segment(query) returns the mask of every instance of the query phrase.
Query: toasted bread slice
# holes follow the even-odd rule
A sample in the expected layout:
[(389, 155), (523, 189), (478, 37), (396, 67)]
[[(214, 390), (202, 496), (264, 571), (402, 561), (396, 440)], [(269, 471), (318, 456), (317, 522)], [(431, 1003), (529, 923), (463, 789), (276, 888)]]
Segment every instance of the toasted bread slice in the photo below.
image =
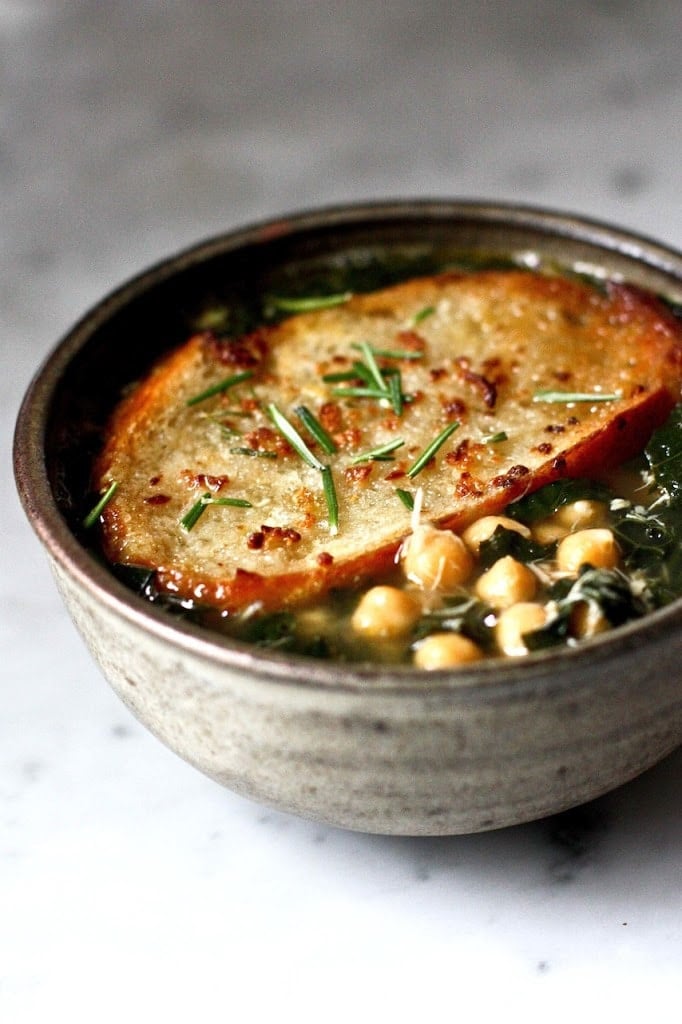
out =
[[(370, 294), (353, 296), (342, 305), (294, 316), (239, 339), (221, 339), (209, 333), (196, 335), (166, 358), (125, 398), (113, 416), (96, 472), (98, 489), (116, 480), (119, 488), (103, 514), (104, 547), (109, 560), (154, 568), (160, 590), (232, 611), (258, 603), (264, 608), (295, 606), (333, 588), (351, 586), (391, 568), (412, 519), (398, 491), (421, 492), (422, 519), (458, 530), (484, 514), (496, 513), (520, 495), (560, 477), (597, 474), (637, 452), (679, 399), (682, 376), (681, 325), (653, 297), (614, 283), (603, 293), (577, 280), (522, 271), (492, 271), (420, 278)], [(279, 431), (268, 410), (273, 404), (301, 435), (319, 462), (330, 467), (339, 508), (336, 530), (319, 468), (309, 464)], [(296, 411), (304, 405), (334, 441), (336, 451), (329, 455), (304, 426)], [(181, 524), (184, 516), (203, 495), (248, 501), (246, 507), (207, 504), (191, 529)], [(384, 460), (358, 461), (362, 454), (398, 439), (404, 442)], [(450, 423), (460, 423), (420, 469), (418, 459)], [(379, 367), (379, 380), (390, 397), (372, 395), (371, 374)], [(539, 394), (548, 391), (579, 394), (575, 401)]]

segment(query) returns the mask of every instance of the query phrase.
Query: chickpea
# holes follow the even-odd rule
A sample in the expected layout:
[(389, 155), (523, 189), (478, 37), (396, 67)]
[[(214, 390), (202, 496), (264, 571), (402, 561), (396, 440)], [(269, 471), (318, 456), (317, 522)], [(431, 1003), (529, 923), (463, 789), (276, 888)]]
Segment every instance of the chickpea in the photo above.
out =
[(490, 515), (476, 521), (463, 531), (462, 538), (467, 546), (474, 554), (478, 555), (481, 544), (491, 538), (498, 527), (517, 532), (527, 539), (531, 537), (531, 532), (526, 526), (507, 517)]
[(579, 531), (568, 535), (561, 541), (557, 550), (557, 565), (560, 570), (572, 574), (577, 574), (582, 565), (588, 564), (595, 568), (613, 568), (617, 566), (619, 561), (619, 551), (612, 531), (605, 528), (596, 528)]
[(524, 635), (542, 627), (547, 619), (547, 613), (544, 606), (533, 602), (519, 602), (504, 610), (500, 613), (495, 629), (496, 642), (500, 650), (505, 654), (512, 657), (524, 655), (529, 651), (523, 639)]
[(532, 570), (522, 563), (510, 556), (505, 556), (494, 563), (491, 568), (478, 579), (475, 588), (476, 594), (484, 601), (496, 608), (507, 608), (521, 601), (530, 601), (534, 596), (537, 589), (537, 579)]
[(561, 507), (552, 515), (536, 522), (532, 530), (533, 537), (538, 543), (547, 544), (561, 540), (570, 533), (579, 530), (602, 526), (606, 520), (606, 507), (602, 502), (584, 499), (569, 503)]
[(560, 523), (556, 520), (554, 515), (535, 521), (532, 527), (532, 537), (538, 544), (547, 545), (560, 541), (570, 533), (569, 528), (565, 525)]
[(391, 639), (406, 635), (421, 616), (421, 605), (417, 598), (408, 592), (392, 586), (376, 586), (366, 591), (360, 600), (351, 618), (351, 625), (354, 630), (369, 637)]
[(423, 589), (450, 591), (465, 582), (472, 573), (474, 566), (473, 557), (461, 538), (451, 531), (440, 530), (426, 524), (418, 527), (407, 540), (403, 548), (402, 557), (403, 570), (408, 579), (415, 583)]
[(569, 503), (559, 508), (555, 514), (556, 521), (565, 526), (572, 532), (579, 530), (603, 526), (606, 520), (606, 506), (602, 502), (584, 499)]
[(431, 634), (422, 641), (415, 652), (414, 659), (414, 665), (419, 668), (427, 670), (435, 670), (443, 668), (454, 667), (480, 660), (483, 656), (482, 650), (472, 641), (462, 635), (450, 632)]
[(573, 637), (580, 639), (588, 638), (609, 630), (611, 624), (600, 609), (591, 603), (579, 601), (571, 611), (570, 620), (570, 630)]

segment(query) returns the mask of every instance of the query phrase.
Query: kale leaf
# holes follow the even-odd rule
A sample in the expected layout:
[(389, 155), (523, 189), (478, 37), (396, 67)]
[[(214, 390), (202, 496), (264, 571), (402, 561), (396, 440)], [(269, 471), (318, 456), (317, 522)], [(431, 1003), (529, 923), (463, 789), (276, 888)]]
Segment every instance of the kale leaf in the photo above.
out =
[(618, 569), (596, 569), (586, 565), (566, 593), (564, 581), (560, 581), (561, 585), (551, 596), (555, 599), (555, 612), (545, 625), (525, 635), (524, 641), (529, 650), (537, 650), (566, 642), (571, 632), (571, 619), (577, 605), (586, 604), (600, 612), (612, 627), (640, 617), (648, 610), (645, 602), (635, 591), (629, 577)]
[(682, 406), (678, 403), (664, 425), (654, 432), (644, 452), (651, 479), (651, 488), (658, 494), (649, 505), (630, 505), (612, 510), (614, 532), (623, 553), (626, 567), (630, 572), (639, 571), (646, 581), (652, 605), (660, 606), (682, 595)]
[(476, 598), (464, 596), (450, 598), (443, 606), (426, 613), (420, 619), (413, 638), (415, 643), (434, 632), (454, 632), (464, 635), (486, 650), (492, 649), (495, 618), (490, 606)]
[(479, 563), (483, 569), (487, 569), (501, 558), (510, 556), (525, 564), (544, 560), (551, 557), (555, 550), (556, 544), (544, 545), (522, 535), (516, 530), (498, 526), (491, 537), (481, 543), (479, 550)]
[(506, 508), (505, 513), (509, 518), (528, 524), (552, 515), (564, 505), (581, 500), (592, 500), (608, 502), (611, 496), (610, 490), (603, 484), (592, 480), (567, 478), (552, 482), (512, 503)]
[(671, 502), (682, 500), (682, 405), (678, 403), (664, 425), (655, 431), (645, 449), (645, 455), (656, 484), (661, 489), (669, 496)]

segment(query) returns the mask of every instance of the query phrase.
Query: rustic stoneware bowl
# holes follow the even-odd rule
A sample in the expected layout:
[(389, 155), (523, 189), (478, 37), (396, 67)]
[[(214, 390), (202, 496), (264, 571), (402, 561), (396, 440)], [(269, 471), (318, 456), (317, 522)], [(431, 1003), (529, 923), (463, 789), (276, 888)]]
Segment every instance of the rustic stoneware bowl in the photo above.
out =
[(122, 387), (142, 373), (162, 350), (182, 340), (202, 301), (233, 283), (251, 287), (300, 265), (333, 263), (350, 253), (362, 259), (382, 251), (462, 251), (546, 259), (624, 278), (682, 301), (682, 256), (648, 240), (600, 224), (538, 210), (477, 203), (419, 201), (353, 206), (303, 214), (219, 236), (152, 268), (103, 300), (67, 335), (35, 377), (20, 412), (15, 439), (15, 475), (27, 515), (47, 551), (63, 600), (97, 663), (125, 704), (157, 737), (202, 772), (239, 793), (284, 810), (351, 829), (394, 834), (458, 834), (520, 823), (577, 805), (629, 780), (673, 750), (682, 740), (681, 602), (574, 649), (540, 653), (521, 660), (495, 660), (458, 671), (420, 674), (409, 668), (351, 667), (255, 650), (209, 633), (158, 608), (125, 589), (84, 542), (78, 528), (87, 494), (87, 469), (103, 423)]

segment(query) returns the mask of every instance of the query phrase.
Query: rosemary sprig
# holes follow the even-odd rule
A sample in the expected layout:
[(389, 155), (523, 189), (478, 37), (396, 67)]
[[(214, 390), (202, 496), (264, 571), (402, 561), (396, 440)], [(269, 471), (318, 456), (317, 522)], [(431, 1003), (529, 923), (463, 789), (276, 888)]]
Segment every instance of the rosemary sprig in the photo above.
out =
[(324, 466), (321, 473), (322, 479), (323, 489), (328, 510), (329, 528), (331, 534), (335, 535), (338, 533), (339, 517), (338, 501), (331, 468), (330, 466)]
[(459, 421), (453, 421), (444, 428), (439, 434), (424, 450), (418, 457), (413, 464), (407, 471), (407, 476), (413, 479), (424, 467), (448, 439), (459, 427)]
[(90, 511), (84, 518), (82, 522), (83, 527), (88, 529), (95, 525), (104, 509), (112, 499), (118, 488), (118, 482), (113, 481)]
[(203, 502), (208, 505), (222, 506), (240, 508), (249, 508), (253, 507), (252, 503), (246, 499), (225, 497), (209, 496), (210, 497)]
[[(378, 356), (383, 358), (398, 359), (403, 359), (414, 360), (423, 358), (424, 354), (422, 351), (410, 350), (399, 350), (383, 349), (370, 345), (369, 346), (374, 356)], [(362, 346), (354, 343), (351, 347), (357, 350)]]
[(352, 369), (349, 370), (332, 372), (322, 375), (322, 381), (326, 383), (340, 383), (356, 379), (359, 374)]
[(356, 456), (351, 460), (351, 464), (357, 464), (372, 461), (384, 461), (392, 456), (390, 454), (405, 444), (403, 438), (398, 438), (379, 446), (378, 446)]
[(235, 507), (238, 508), (249, 508), (253, 507), (251, 502), (245, 499), (222, 497), (217, 497), (206, 491), (195, 503), (180, 520), (180, 525), (186, 532), (190, 532), (194, 527), (203, 514), (207, 507), (211, 505)]
[(414, 498), (412, 493), (401, 488), (396, 488), (396, 494), (408, 511), (412, 512), (414, 509)]
[(289, 297), (283, 296), (270, 296), (270, 302), (277, 309), (283, 312), (296, 313), (309, 312), (321, 309), (331, 308), (346, 303), (352, 296), (352, 292), (347, 292), (332, 294), (325, 296)]
[(321, 462), (310, 449), (296, 429), (277, 407), (273, 402), (267, 408), (267, 412), (276, 428), (291, 445), (304, 462), (321, 473), (323, 489), (328, 511), (329, 527), (331, 533), (335, 535), (338, 531), (338, 502), (331, 467)]
[(364, 363), (354, 362), (351, 371), (345, 372), (343, 376), (337, 375), (327, 375), (323, 378), (327, 381), (343, 381), (358, 378), (363, 381), (363, 385), (337, 388), (333, 389), (333, 394), (339, 397), (369, 398), (389, 403), (398, 417), (402, 414), (404, 404), (407, 398), (402, 389), (402, 381), (399, 369), (395, 367), (381, 369), (376, 361), (376, 356), (381, 350), (375, 350), (367, 341), (351, 346), (363, 353)]
[(391, 368), (390, 371), (380, 369), (376, 361), (374, 348), (368, 343), (363, 341), (357, 347), (362, 353), (368, 370), (378, 389), (383, 392), (382, 399), (388, 401), (398, 417), (402, 414), (404, 396), (402, 390), (402, 382), (400, 372), (397, 368)]
[(393, 410), (398, 418), (402, 415), (404, 400), (405, 397), (402, 390), (402, 381), (400, 375), (396, 374), (388, 377), (390, 399)]
[(236, 430), (232, 427), (223, 422), (217, 417), (207, 415), (206, 418), (209, 422), (213, 423), (219, 430), (223, 438), (233, 438), (242, 436), (240, 431)]
[(376, 387), (376, 383), (372, 375), (367, 366), (359, 362), (355, 361), (348, 370), (331, 372), (323, 375), (322, 380), (326, 383), (342, 383), (360, 380), (365, 386)]
[(336, 453), (337, 447), (332, 438), (312, 412), (305, 406), (297, 406), (294, 411), (313, 438), (317, 441), (325, 452), (330, 455)]
[(205, 389), (205, 390), (193, 396), (186, 401), (186, 406), (191, 407), (228, 390), (234, 386), (243, 382), (249, 379), (253, 376), (253, 371), (247, 370), (230, 376)]
[(203, 499), (211, 496), (207, 493), (194, 504), (180, 520), (180, 524), (183, 529), (188, 532), (192, 530), (204, 512), (206, 507), (206, 503)]
[(434, 305), (430, 305), (423, 308), (414, 315), (413, 323), (416, 325), (420, 323), (425, 319), (432, 315), (436, 312), (436, 308)]
[(532, 398), (533, 402), (554, 403), (579, 403), (608, 402), (618, 400), (622, 398), (622, 394), (614, 393), (598, 393), (576, 392), (567, 392), (547, 389), (535, 392)]
[(352, 346), (362, 352), (366, 366), (377, 388), (386, 391), (386, 383), (381, 371), (376, 361), (375, 355), (371, 345), (364, 341), (356, 345)]
[(273, 402), (267, 408), (267, 412), (276, 428), (289, 443), (307, 465), (321, 472), (325, 468), (323, 463), (315, 456), (297, 430), (281, 412)]
[(371, 398), (379, 400), (390, 400), (390, 393), (385, 389), (380, 389), (375, 387), (363, 386), (348, 387), (334, 388), (332, 392), (336, 397), (350, 397)]
[(230, 449), (230, 453), (232, 454), (250, 457), (270, 459), (277, 459), (277, 453), (265, 450), (260, 450), (244, 446), (238, 446)]

